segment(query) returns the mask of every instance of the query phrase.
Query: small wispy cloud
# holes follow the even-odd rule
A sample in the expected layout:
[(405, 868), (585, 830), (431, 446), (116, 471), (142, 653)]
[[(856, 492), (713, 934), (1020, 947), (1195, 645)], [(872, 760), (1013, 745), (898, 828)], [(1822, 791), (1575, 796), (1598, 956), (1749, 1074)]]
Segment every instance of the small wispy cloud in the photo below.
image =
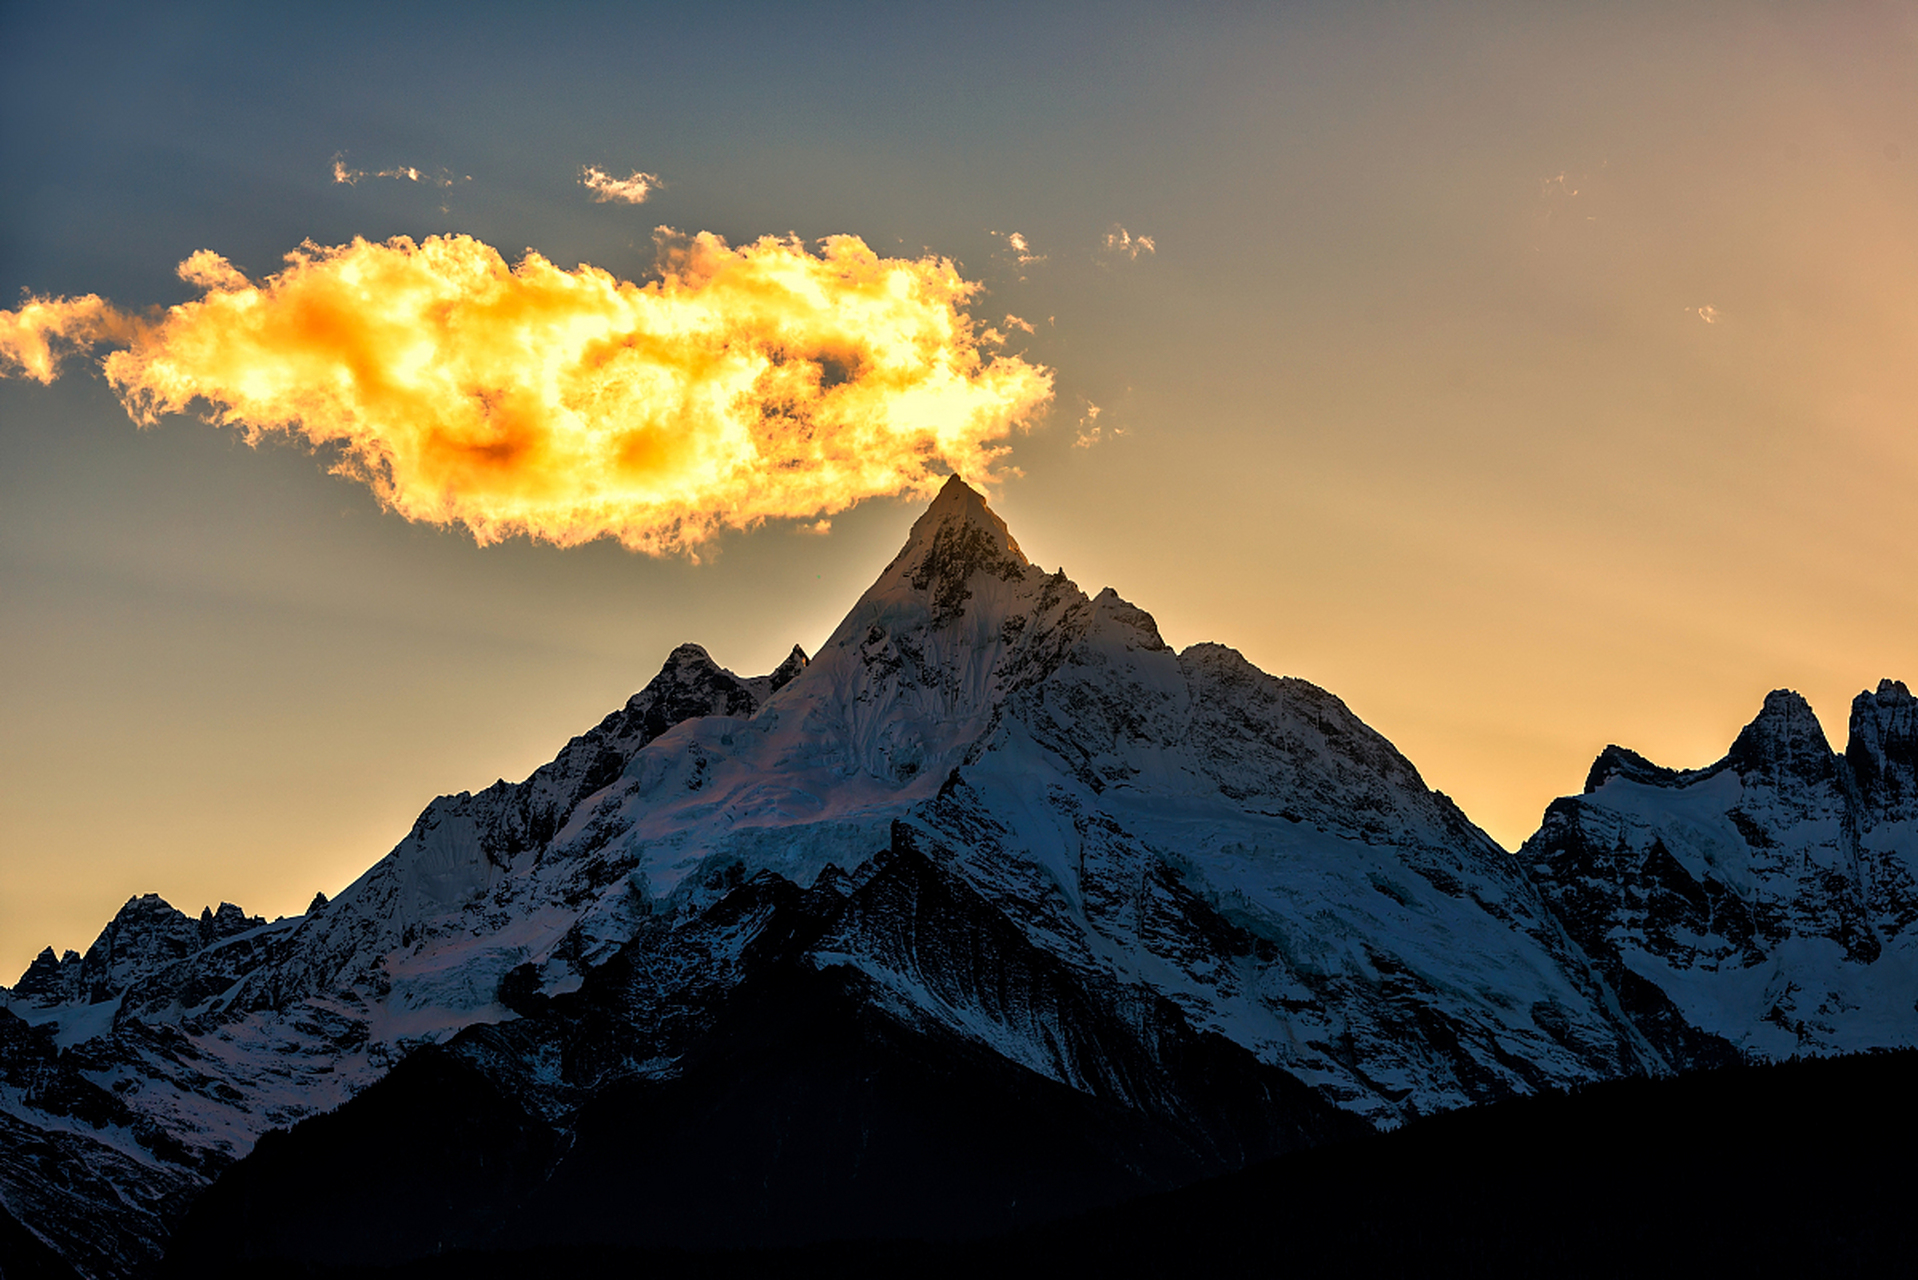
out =
[(1135, 262), (1142, 254), (1151, 255), (1156, 253), (1156, 243), (1154, 237), (1147, 235), (1131, 235), (1123, 225), (1115, 223), (1102, 238), (1101, 251), (1106, 255)]
[(1098, 405), (1088, 399), (1083, 401), (1085, 407), (1079, 422), (1073, 444), (1074, 448), (1090, 448), (1106, 439), (1115, 438), (1126, 434), (1123, 428), (1100, 425), (1099, 420), (1104, 410)]
[(1009, 328), (1015, 328), (1032, 335), (1036, 332), (1035, 327), (1029, 322), (1015, 315), (1008, 313), (1005, 318), (1006, 323)]
[(440, 187), (450, 187), (461, 181), (471, 181), (470, 174), (463, 178), (456, 177), (444, 169), (432, 173), (407, 165), (371, 172), (349, 167), (344, 160), (344, 152), (337, 152), (332, 158), (332, 177), (335, 184), (355, 185), (361, 180), (368, 177), (423, 183)]
[(995, 230), (987, 233), (1004, 241), (1003, 257), (1008, 260), (1023, 273), (1025, 269), (1046, 262), (1047, 255), (1036, 251), (1025, 234), (1017, 231), (1001, 232)]
[(1695, 307), (1686, 307), (1684, 310), (1695, 315), (1706, 324), (1711, 325), (1716, 324), (1722, 317), (1723, 313), (1710, 303)]
[(588, 165), (581, 168), (580, 183), (591, 191), (596, 202), (616, 202), (636, 205), (644, 203), (653, 191), (663, 189), (664, 185), (657, 175), (634, 170), (627, 178), (617, 178), (598, 166)]
[(1541, 181), (1541, 199), (1547, 199), (1578, 196), (1580, 189), (1572, 184), (1577, 179), (1569, 179), (1566, 172), (1562, 171)]

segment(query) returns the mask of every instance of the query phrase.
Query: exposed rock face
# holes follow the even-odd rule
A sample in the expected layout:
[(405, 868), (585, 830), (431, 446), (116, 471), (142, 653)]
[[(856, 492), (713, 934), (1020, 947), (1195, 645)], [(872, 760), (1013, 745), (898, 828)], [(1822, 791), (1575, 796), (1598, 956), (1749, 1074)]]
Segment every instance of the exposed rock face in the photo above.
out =
[(1918, 702), (1902, 682), (1882, 680), (1875, 693), (1861, 693), (1854, 699), (1845, 758), (1857, 789), (1857, 823), (1861, 869), (1867, 878), (1866, 915), (1880, 937), (1906, 937), (1918, 926)]
[(1677, 1062), (1711, 1061), (1730, 1051), (1764, 1057), (1918, 1043), (1918, 932), (1918, 838), (1913, 825), (1918, 705), (1902, 685), (1887, 681), (1854, 702), (1850, 745), (1842, 757), (1832, 751), (1807, 703), (1791, 691), (1774, 691), (1722, 761), (1702, 770), (1662, 770), (1630, 752), (1610, 747), (1595, 763), (1584, 795), (1557, 801), (1522, 852), (1553, 906), (1586, 951), (1598, 959), (1647, 1036)]
[(136, 978), (191, 955), (216, 938), (246, 927), (245, 916), (230, 904), (223, 903), (219, 918), (206, 910), (198, 922), (170, 906), (154, 893), (129, 900), (83, 956), (79, 984), (90, 1003), (99, 1003), (126, 989)]
[(9, 1011), (0, 1010), (0, 1206), (42, 1242), (88, 1275), (128, 1275), (157, 1262), (168, 1230), (205, 1181), (204, 1172), (164, 1127), (91, 1079), (73, 1055), (59, 1053), (53, 1026), (31, 1027)]
[[(114, 1099), (130, 1120), (88, 1126), (64, 1189), (21, 1200), (18, 1169), (1, 1167), (0, 1191), (23, 1223), (72, 1257), (92, 1220), (157, 1253), (183, 1200), (277, 1129), (338, 1106), (337, 1114), (274, 1141), (236, 1185), (281, 1189), (207, 1201), (259, 1220), (264, 1258), (274, 1231), (299, 1232), (286, 1190), (393, 1119), (452, 1165), (470, 1155), (495, 1172), (469, 1185), (443, 1169), (391, 1203), (463, 1204), (438, 1237), (497, 1242), (503, 1195), (557, 1232), (572, 1204), (652, 1187), (688, 1232), (745, 1230), (766, 1241), (803, 1238), (789, 1204), (711, 1201), (744, 1168), (805, 1204), (854, 1206), (835, 1230), (909, 1213), (904, 1200), (935, 1195), (900, 1134), (920, 1132), (978, 1187), (1060, 1208), (1185, 1179), (1361, 1121), (1380, 1123), (1503, 1095), (1807, 1044), (1902, 1043), (1916, 1019), (1903, 981), (1918, 791), (1912, 701), (1899, 685), (1859, 699), (1849, 755), (1834, 757), (1802, 701), (1777, 694), (1718, 767), (1680, 775), (1613, 748), (1517, 860), (1497, 847), (1385, 740), (1324, 689), (1266, 674), (1217, 644), (1172, 651), (1146, 611), (1033, 566), (975, 492), (953, 481), (811, 660), (798, 649), (769, 676), (741, 679), (684, 645), (641, 692), (524, 781), (433, 800), (401, 843), (349, 887), (295, 919), (263, 923), (225, 905), (195, 921), (152, 897), (131, 901), (85, 957), (37, 958), (9, 1002), (58, 1067)], [(33, 1095), (11, 1091), (0, 1107), (33, 1143), (75, 1130)], [(967, 1131), (1061, 1170), (1050, 1191), (1021, 1183)], [(875, 1164), (803, 1117), (824, 1106), (855, 1118)], [(957, 1129), (912, 1102), (913, 1089), (946, 1090), (974, 1109)], [(364, 1262), (408, 1256), (426, 1228), (401, 1222)], [(461, 1119), (457, 1096), (499, 1121)]]
[(12, 990), (14, 999), (41, 1009), (80, 1002), (82, 997), (81, 972), (82, 956), (70, 949), (57, 958), (50, 945), (38, 955)]

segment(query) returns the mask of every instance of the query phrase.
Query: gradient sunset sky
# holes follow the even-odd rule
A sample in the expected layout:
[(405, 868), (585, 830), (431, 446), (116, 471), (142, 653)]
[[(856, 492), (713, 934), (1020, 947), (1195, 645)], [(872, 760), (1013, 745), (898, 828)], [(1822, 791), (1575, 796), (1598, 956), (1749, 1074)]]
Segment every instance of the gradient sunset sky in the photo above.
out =
[[(0, 7), (0, 308), (95, 293), (130, 314), (201, 297), (177, 268), (203, 249), (257, 283), (301, 246), (449, 235), (642, 284), (654, 273), (657, 226), (725, 238), (856, 236), (883, 258), (951, 260), (1004, 358), (1051, 374), (1051, 401), (1010, 432), (989, 497), (1032, 560), (1146, 607), (1175, 646), (1211, 639), (1338, 694), (1501, 842), (1515, 848), (1609, 741), (1683, 768), (1711, 763), (1777, 686), (1805, 693), (1841, 749), (1852, 695), (1918, 672), (1918, 10), (1909, 5), (1423, 6), (329, 6), (294, 16), (236, 5)], [(432, 796), (521, 778), (637, 689), (688, 639), (742, 675), (769, 671), (795, 642), (812, 651), (899, 546), (921, 503), (873, 496), (830, 518), (717, 529), (692, 557), (624, 549), (615, 536), (568, 547), (408, 520), (304, 446), (173, 413), (136, 428), (94, 356), (52, 382), (0, 379), (0, 981), (12, 981), (42, 945), (83, 949), (127, 896), (155, 891), (189, 912), (224, 899), (273, 917), (341, 888), (395, 844)], [(643, 173), (645, 201), (595, 198)]]

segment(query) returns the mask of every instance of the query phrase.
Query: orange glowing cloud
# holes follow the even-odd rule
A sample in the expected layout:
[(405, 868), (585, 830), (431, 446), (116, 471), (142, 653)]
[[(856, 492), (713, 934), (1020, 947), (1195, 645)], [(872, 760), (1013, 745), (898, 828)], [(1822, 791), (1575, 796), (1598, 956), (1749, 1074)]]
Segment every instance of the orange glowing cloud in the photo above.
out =
[(411, 520), (462, 525), (482, 544), (518, 533), (568, 546), (608, 536), (645, 553), (691, 552), (719, 531), (781, 518), (816, 522), (871, 496), (932, 493), (946, 472), (988, 481), (1013, 429), (1026, 425), (1052, 394), (1050, 370), (981, 350), (991, 342), (962, 310), (977, 289), (943, 259), (882, 259), (855, 236), (828, 237), (815, 253), (796, 239), (765, 238), (737, 249), (712, 235), (660, 232), (660, 279), (640, 286), (586, 265), (567, 272), (532, 251), (513, 268), (491, 247), (464, 235), (301, 247), (282, 271), (255, 284), (215, 253), (199, 251), (179, 269), (205, 296), (141, 320), (95, 297), (33, 300), (0, 316), (0, 368), (48, 383), (66, 351), (112, 344), (102, 367), (131, 415), (144, 426), (199, 401), (210, 420), (258, 438), (280, 432), (335, 452), (334, 470), (367, 483), (388, 507)]
[[(116, 310), (95, 294), (77, 298), (57, 299), (30, 298), (18, 311), (0, 311), (0, 371), (12, 376), (25, 376), (45, 384), (53, 382), (62, 356), (107, 341), (131, 341), (141, 322)], [(180, 269), (199, 260), (198, 254)]]

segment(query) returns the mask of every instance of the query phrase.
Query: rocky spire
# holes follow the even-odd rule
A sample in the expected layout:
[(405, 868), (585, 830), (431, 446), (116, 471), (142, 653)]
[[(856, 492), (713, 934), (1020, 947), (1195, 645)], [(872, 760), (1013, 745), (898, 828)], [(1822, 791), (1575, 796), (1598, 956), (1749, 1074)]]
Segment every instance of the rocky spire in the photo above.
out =
[(1918, 817), (1918, 701), (1902, 682), (1886, 679), (1880, 682), (1875, 692), (1862, 692), (1853, 700), (1847, 756), (1863, 802), (1878, 821), (1896, 821)]
[(781, 689), (807, 667), (809, 659), (801, 646), (795, 644), (789, 654), (767, 678), (772, 692)]
[(1812, 708), (1800, 694), (1784, 688), (1769, 693), (1759, 714), (1740, 732), (1726, 759), (1743, 776), (1755, 776), (1776, 782), (1796, 778), (1801, 784), (1822, 785), (1837, 781), (1837, 758)]

